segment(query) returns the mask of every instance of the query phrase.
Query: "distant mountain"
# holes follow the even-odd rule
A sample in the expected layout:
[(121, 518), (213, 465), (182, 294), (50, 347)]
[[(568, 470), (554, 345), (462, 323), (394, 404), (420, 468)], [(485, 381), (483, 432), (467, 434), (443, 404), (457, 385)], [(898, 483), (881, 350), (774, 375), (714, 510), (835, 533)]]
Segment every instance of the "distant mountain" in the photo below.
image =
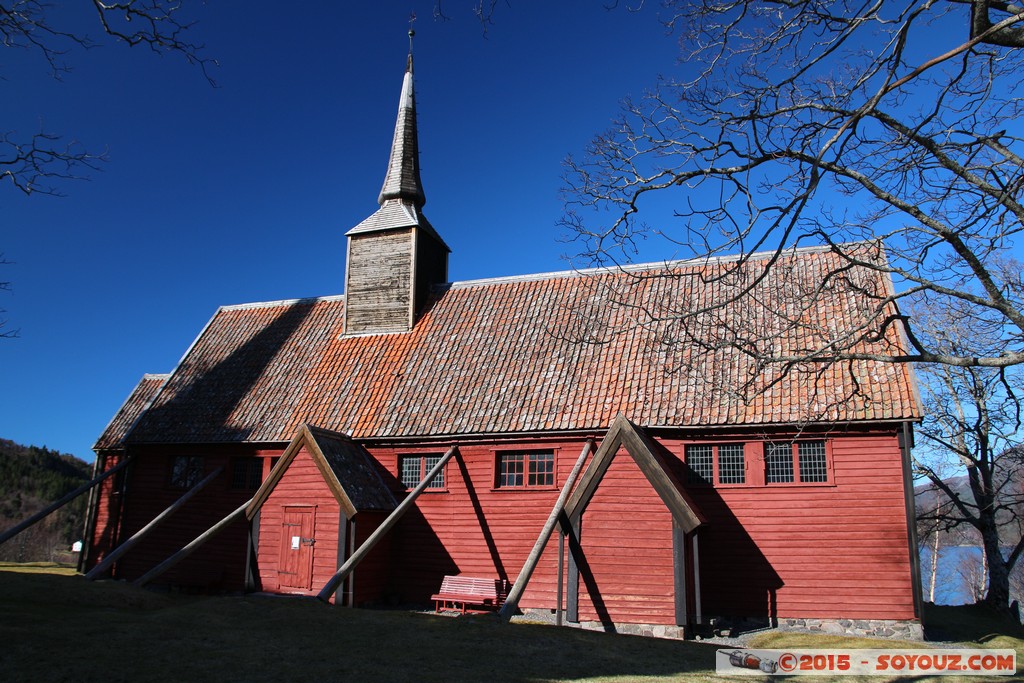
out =
[[(21, 445), (9, 440), (0, 439), (0, 531), (7, 529), (37, 512), (89, 480), (92, 466), (73, 455), (65, 454), (42, 447)], [(38, 561), (67, 561), (70, 545), (82, 536), (87, 496), (81, 496), (54, 514), (0, 546), (0, 560), (21, 562)]]
[[(916, 512), (919, 517), (933, 512), (938, 504), (944, 507), (949, 505), (949, 497), (928, 480), (915, 487), (914, 491)], [(964, 524), (952, 530), (940, 532), (939, 543), (944, 546), (981, 546), (980, 536), (973, 527)], [(961, 475), (942, 480), (964, 501), (973, 503), (973, 497), (967, 475)], [(934, 522), (926, 521), (918, 521), (918, 535), (923, 546), (926, 538), (931, 537)]]

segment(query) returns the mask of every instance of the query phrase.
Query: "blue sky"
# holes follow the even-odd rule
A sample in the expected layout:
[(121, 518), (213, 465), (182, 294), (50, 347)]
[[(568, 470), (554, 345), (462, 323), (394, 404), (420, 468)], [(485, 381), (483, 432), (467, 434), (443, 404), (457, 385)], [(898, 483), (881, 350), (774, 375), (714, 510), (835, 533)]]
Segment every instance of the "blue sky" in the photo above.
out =
[[(170, 372), (219, 305), (342, 293), (346, 231), (374, 211), (391, 141), (407, 48), (408, 15), (416, 11), (416, 86), (426, 215), (452, 248), (450, 279), (461, 280), (565, 269), (572, 249), (559, 226), (561, 161), (610, 124), (621, 97), (639, 94), (675, 65), (676, 47), (649, 8), (639, 13), (606, 10), (596, 1), (502, 3), (486, 37), (466, 4), (443, 3), (451, 21), (433, 21), (432, 2), (283, 3), (235, 1), (197, 6), (194, 36), (221, 65), (211, 73), (220, 86), (211, 89), (199, 71), (173, 55), (163, 57), (103, 41), (88, 8), (60, 11), (53, 20), (71, 28), (85, 27), (104, 47), (67, 55), (74, 70), (57, 83), (37, 56), (5, 49), (0, 54), (0, 121), (3, 129), (26, 135), (43, 128), (107, 153), (110, 161), (87, 181), (61, 185), (65, 197), (24, 196), (7, 184), (0, 185), (0, 250), (11, 263), (0, 271), (0, 279), (13, 282), (13, 293), (0, 293), (0, 307), (19, 338), (0, 341), (0, 438), (54, 448), (92, 460), (91, 445), (143, 374)], [(652, 250), (643, 260), (672, 257)]]

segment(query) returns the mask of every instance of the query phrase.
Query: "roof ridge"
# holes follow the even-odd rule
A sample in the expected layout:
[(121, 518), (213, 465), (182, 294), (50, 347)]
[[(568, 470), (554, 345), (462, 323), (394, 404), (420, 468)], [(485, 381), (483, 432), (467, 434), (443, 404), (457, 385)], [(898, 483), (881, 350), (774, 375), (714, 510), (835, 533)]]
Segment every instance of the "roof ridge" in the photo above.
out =
[[(733, 254), (721, 256), (671, 260), (567, 270), (463, 280), (440, 284), (435, 287), (442, 288), (458, 288), (529, 281), (535, 281), (584, 276), (603, 273), (625, 273), (697, 265), (706, 265), (738, 261), (743, 255)], [(218, 311), (227, 311), (263, 308), (309, 303), (342, 301), (346, 298), (344, 294), (252, 302), (219, 306)], [(773, 250), (752, 253), (746, 256), (746, 260), (760, 260), (784, 253), (799, 254), (832, 251), (832, 245), (815, 245), (802, 247), (788, 248), (781, 251)]]
[(217, 312), (227, 311), (274, 307), (299, 304), (324, 302), (341, 301), (345, 298), (344, 294), (343, 294), (316, 297), (308, 297), (289, 299), (246, 303), (220, 306)]
[(572, 269), (531, 274), (515, 275), (459, 281), (438, 285), (439, 287), (458, 288), (517, 282), (532, 281), (566, 278), (608, 273), (628, 273), (659, 269), (666, 269), (686, 266), (719, 264), (738, 261), (741, 257), (750, 260), (763, 260), (779, 254), (799, 254), (832, 251), (832, 245), (814, 245), (802, 247), (792, 247), (781, 250), (768, 250), (744, 255), (740, 254), (628, 264), (620, 264), (582, 269)]

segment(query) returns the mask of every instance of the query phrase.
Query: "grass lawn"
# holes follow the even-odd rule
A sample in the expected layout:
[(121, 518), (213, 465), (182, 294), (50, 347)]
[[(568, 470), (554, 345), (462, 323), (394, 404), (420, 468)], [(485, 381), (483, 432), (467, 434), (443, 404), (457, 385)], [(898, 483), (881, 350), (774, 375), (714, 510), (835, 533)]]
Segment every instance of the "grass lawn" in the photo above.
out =
[[(90, 582), (68, 571), (45, 567), (13, 567), (0, 564), (0, 679), (4, 681), (402, 681), (723, 681), (713, 672), (717, 646), (698, 642), (681, 642), (526, 624), (501, 624), (492, 616), (454, 618), (400, 611), (354, 610), (327, 606), (311, 599), (251, 597), (194, 597), (153, 593), (116, 582)], [(905, 643), (766, 632), (751, 647), (781, 648), (909, 646)], [(993, 635), (985, 641), (966, 641), (968, 647), (1012, 647), (1024, 655), (1024, 643), (1019, 634)], [(981, 678), (941, 677), (940, 681), (977, 681)], [(982, 621), (965, 638), (987, 628)], [(864, 681), (900, 680), (872, 677)]]

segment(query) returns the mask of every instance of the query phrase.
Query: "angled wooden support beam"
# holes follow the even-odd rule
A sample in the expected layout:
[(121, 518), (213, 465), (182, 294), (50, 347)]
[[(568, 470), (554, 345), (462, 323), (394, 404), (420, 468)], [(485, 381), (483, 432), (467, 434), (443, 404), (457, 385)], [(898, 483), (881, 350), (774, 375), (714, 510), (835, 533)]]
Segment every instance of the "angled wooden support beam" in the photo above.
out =
[(518, 604), (548, 541), (557, 523), (585, 461), (593, 449), (594, 443), (592, 439), (588, 439), (567, 479), (559, 496), (535, 544), (510, 592), (498, 613), (502, 620), (507, 621), (517, 609)]
[[(571, 522), (567, 522), (568, 526), (567, 532), (569, 551), (568, 555), (567, 584), (567, 601), (565, 618), (569, 623), (579, 624), (580, 567), (586, 563), (581, 544), (582, 516)], [(563, 532), (566, 526), (565, 518), (563, 515)]]
[(223, 467), (219, 467), (209, 475), (199, 482), (142, 528), (113, 551), (84, 576), (92, 581), (99, 577), (108, 569), (122, 556), (130, 550), (162, 522), (179, 509), (211, 482), (223, 471)]
[(347, 560), (328, 581), (317, 595), (318, 599), (325, 602), (329, 601), (341, 584), (374, 547), (412, 506), (417, 498), (421, 494), (449, 460), (458, 450), (457, 446), (452, 446), (427, 474), (423, 479), (396, 508)]
[(556, 613), (556, 626), (563, 626), (563, 609), (564, 577), (565, 569), (564, 565), (565, 545), (565, 533), (559, 533), (558, 540), (557, 580)]
[(226, 528), (236, 520), (245, 517), (245, 512), (252, 499), (249, 499), (238, 508), (222, 519), (185, 546), (132, 583), (137, 586), (144, 586), (167, 571), (175, 565), (189, 556), (197, 549)]
[(32, 516), (0, 534), (0, 545), (43, 519), (79, 496), (88, 491), (106, 479), (122, 469), (130, 462), (132, 458), (128, 458), (85, 484), (77, 488), (49, 506)]

